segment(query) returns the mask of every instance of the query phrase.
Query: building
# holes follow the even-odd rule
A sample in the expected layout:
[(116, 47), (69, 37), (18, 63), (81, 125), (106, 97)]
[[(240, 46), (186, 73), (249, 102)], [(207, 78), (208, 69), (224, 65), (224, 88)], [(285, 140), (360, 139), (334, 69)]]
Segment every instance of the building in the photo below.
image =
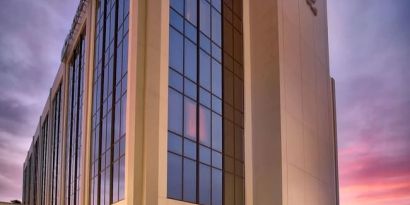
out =
[(76, 16), (62, 52), (62, 62), (53, 85), (24, 165), (23, 203), (30, 205), (90, 204), (95, 205), (117, 204), (172, 205), (204, 204), (217, 205), (269, 205), (273, 204), (294, 205), (330, 205), (338, 203), (335, 117), (334, 112), (334, 89), (329, 73), (326, 0), (97, 0), (81, 0)]

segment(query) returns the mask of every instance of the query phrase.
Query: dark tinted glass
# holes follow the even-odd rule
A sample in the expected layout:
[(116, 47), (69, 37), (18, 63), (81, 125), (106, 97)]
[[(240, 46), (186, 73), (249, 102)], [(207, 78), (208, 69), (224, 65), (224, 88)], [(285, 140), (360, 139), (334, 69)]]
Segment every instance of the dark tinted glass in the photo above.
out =
[[(188, 21), (194, 25), (198, 24), (197, 23), (197, 0), (185, 0), (185, 17)], [(182, 1), (184, 0), (179, 0)]]
[(185, 158), (183, 166), (184, 166), (183, 185), (183, 196), (184, 200), (191, 202), (196, 202), (196, 165), (195, 161), (191, 160)]
[(168, 176), (169, 174), (167, 185), (168, 185), (167, 190), (168, 188), (168, 197), (178, 199), (182, 197), (182, 158), (177, 155), (169, 153), (168, 156), (168, 168), (167, 166), (168, 172)]
[(193, 43), (188, 40), (185, 40), (185, 45), (184, 62), (184, 73), (186, 77), (195, 82), (197, 81), (197, 62), (196, 47)]
[(205, 0), (200, 0), (200, 29), (206, 36), (211, 37), (211, 22), (210, 18), (211, 18), (210, 4)]
[(208, 109), (202, 106), (200, 106), (199, 113), (199, 139), (200, 143), (204, 145), (209, 146), (211, 145), (211, 111)]
[(200, 62), (199, 67), (200, 73), (200, 85), (204, 88), (210, 91), (211, 89), (211, 58), (209, 55), (202, 51), (200, 51)]
[(168, 112), (169, 117), (168, 124), (168, 129), (178, 134), (182, 134), (183, 118), (182, 114), (183, 114), (182, 110), (183, 106), (183, 98), (181, 94), (171, 89), (169, 91), (169, 95), (168, 102), (169, 100), (168, 106), (169, 114)]
[(170, 31), (169, 50), (170, 48), (169, 57), (169, 64), (172, 68), (181, 73), (183, 73), (183, 39), (182, 35), (175, 30), (171, 28), (170, 27)]
[(209, 205), (211, 204), (211, 168), (208, 166), (200, 164), (199, 177), (199, 200), (200, 204)]

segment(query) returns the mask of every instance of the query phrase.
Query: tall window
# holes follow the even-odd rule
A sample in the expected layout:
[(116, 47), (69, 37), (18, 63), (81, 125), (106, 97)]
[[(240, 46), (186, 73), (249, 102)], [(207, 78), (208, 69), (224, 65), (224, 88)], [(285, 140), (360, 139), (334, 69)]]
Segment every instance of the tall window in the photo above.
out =
[(46, 181), (47, 177), (46, 172), (47, 174), (48, 158), (48, 116), (46, 116), (44, 122), (41, 127), (40, 139), (39, 140), (41, 144), (40, 152), (41, 154), (40, 159), (41, 157), (40, 172), (40, 192), (39, 190), (40, 198), (40, 205), (44, 205), (46, 200)]
[(128, 28), (129, 0), (98, 0), (97, 11), (95, 49), (93, 90), (92, 131), (92, 174), (91, 181), (92, 189), (91, 204), (96, 205), (107, 205), (124, 199), (125, 159), (125, 122), (127, 90), (128, 32)]
[(58, 204), (59, 182), (60, 171), (59, 169), (61, 162), (61, 151), (60, 144), (62, 132), (61, 128), (62, 120), (62, 114), (61, 110), (62, 106), (62, 102), (61, 85), (57, 91), (55, 96), (53, 100), (52, 109), (52, 116), (53, 114), (52, 123), (52, 128), (51, 151), (51, 166), (50, 189), (50, 205), (54, 205)]
[(74, 205), (79, 204), (79, 198), (81, 167), (81, 152), (82, 130), (82, 112), (83, 108), (84, 64), (85, 58), (84, 60), (85, 44), (84, 35), (82, 35), (76, 48), (69, 68), (68, 93), (68, 115), (66, 146), (66, 175), (65, 173), (66, 181), (66, 195), (65, 204), (70, 205)]
[(243, 113), (242, 24), (241, 1), (201, 0), (170, 0), (169, 68), (168, 141), (168, 198), (201, 204), (212, 205), (233, 204), (238, 205), (243, 204), (244, 180), (243, 165)]

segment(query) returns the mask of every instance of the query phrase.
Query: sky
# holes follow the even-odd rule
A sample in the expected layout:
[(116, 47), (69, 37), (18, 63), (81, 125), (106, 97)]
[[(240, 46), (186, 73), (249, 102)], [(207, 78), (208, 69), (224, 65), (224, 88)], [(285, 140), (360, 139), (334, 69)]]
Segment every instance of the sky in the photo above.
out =
[[(336, 79), (339, 154), (340, 196), (342, 205), (410, 205), (410, 44), (410, 0), (383, 1), (379, 0), (328, 0), (330, 68), (331, 74)], [(0, 15), (0, 195), (0, 201), (9, 201), (13, 199), (21, 199), (22, 167), (46, 99), (60, 63), (60, 52), (78, 4), (78, 0), (67, 0), (63, 1), (47, 0), (28, 1), (24, 0), (1, 0)]]

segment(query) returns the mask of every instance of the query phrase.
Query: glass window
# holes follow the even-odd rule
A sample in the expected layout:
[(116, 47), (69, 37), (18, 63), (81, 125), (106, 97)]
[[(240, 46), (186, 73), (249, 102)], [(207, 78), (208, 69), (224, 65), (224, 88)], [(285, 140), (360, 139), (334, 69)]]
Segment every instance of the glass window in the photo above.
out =
[(196, 103), (193, 101), (187, 98), (185, 98), (184, 109), (184, 121), (185, 137), (189, 138), (192, 140), (196, 141)]
[(201, 164), (199, 169), (199, 200), (200, 204), (209, 205), (211, 204), (211, 169), (209, 166), (203, 165)]
[(171, 9), (170, 12), (170, 24), (179, 31), (182, 32), (183, 32), (184, 21), (182, 16), (181, 16), (176, 12), (174, 11), (176, 10)]
[(187, 79), (185, 79), (185, 85), (184, 94), (190, 97), (195, 100), (197, 99), (197, 85), (191, 81)]
[(168, 155), (168, 172), (169, 176), (173, 176), (166, 179), (168, 179), (167, 186), (168, 184), (167, 190), (168, 188), (168, 197), (176, 199), (178, 199), (182, 198), (182, 159), (180, 156), (170, 153)]
[(169, 64), (172, 68), (181, 73), (183, 73), (183, 39), (182, 35), (172, 28), (170, 28), (170, 32), (169, 49)]
[(183, 79), (182, 75), (181, 75), (173, 70), (174, 69), (170, 69), (169, 72), (169, 85), (173, 88), (181, 92), (183, 92)]
[[(195, 161), (188, 159), (184, 158), (184, 162), (183, 167), (184, 165), (183, 184), (183, 197), (185, 201), (187, 201), (195, 203), (196, 201), (196, 165)], [(174, 175), (169, 175), (172, 176)]]
[(212, 61), (212, 93), (217, 96), (221, 98), (222, 98), (222, 66), (217, 61), (213, 60)]
[(196, 47), (193, 43), (186, 39), (185, 42), (185, 52), (184, 54), (185, 56), (184, 61), (185, 59), (184, 69), (184, 73), (186, 77), (195, 82), (197, 81), (197, 62)]
[(221, 16), (219, 12), (217, 10), (213, 9), (212, 10), (212, 39), (217, 45), (221, 46), (222, 36), (221, 38), (222, 32), (222, 28), (221, 24), (222, 24), (221, 20)]
[(199, 139), (200, 143), (204, 145), (209, 146), (211, 145), (211, 136), (210, 138), (211, 132), (211, 111), (206, 108), (202, 106), (200, 106), (199, 113)]
[(170, 0), (170, 4), (172, 8), (179, 12), (181, 14), (185, 13), (183, 12), (184, 8), (184, 4), (183, 0)]
[(197, 43), (197, 30), (192, 24), (187, 21), (185, 21), (185, 34), (192, 42)]
[(177, 135), (174, 134), (169, 132), (168, 135), (168, 150), (174, 152), (174, 153), (182, 155), (182, 138)]
[(200, 72), (200, 85), (204, 88), (210, 91), (211, 89), (211, 58), (209, 55), (202, 51), (200, 51), (200, 64), (199, 68)]
[(210, 4), (205, 0), (200, 0), (200, 29), (203, 33), (209, 37), (211, 37), (211, 25), (210, 16), (211, 18)]
[(223, 182), (222, 175), (222, 171), (221, 171), (217, 169), (212, 169), (212, 205), (222, 205), (222, 180)]
[(183, 119), (183, 110), (182, 112), (183, 100), (182, 95), (172, 89), (169, 89), (168, 109), (169, 111), (168, 113), (169, 117), (168, 124), (168, 128), (169, 130), (182, 135), (182, 131), (183, 123), (182, 125)]
[(196, 144), (195, 142), (188, 139), (184, 139), (184, 156), (191, 159), (196, 160), (196, 152), (197, 154)]
[(212, 113), (212, 148), (221, 152), (222, 152), (222, 117), (215, 113)]
[[(185, 0), (185, 18), (194, 25), (196, 26), (197, 24), (197, 0)], [(179, 0), (182, 1), (184, 0)]]
[(199, 152), (200, 162), (205, 163), (203, 164), (211, 165), (211, 149), (208, 148), (204, 146), (200, 145)]
[(205, 106), (209, 108), (211, 108), (211, 94), (207, 91), (204, 89), (200, 88), (200, 103)]

